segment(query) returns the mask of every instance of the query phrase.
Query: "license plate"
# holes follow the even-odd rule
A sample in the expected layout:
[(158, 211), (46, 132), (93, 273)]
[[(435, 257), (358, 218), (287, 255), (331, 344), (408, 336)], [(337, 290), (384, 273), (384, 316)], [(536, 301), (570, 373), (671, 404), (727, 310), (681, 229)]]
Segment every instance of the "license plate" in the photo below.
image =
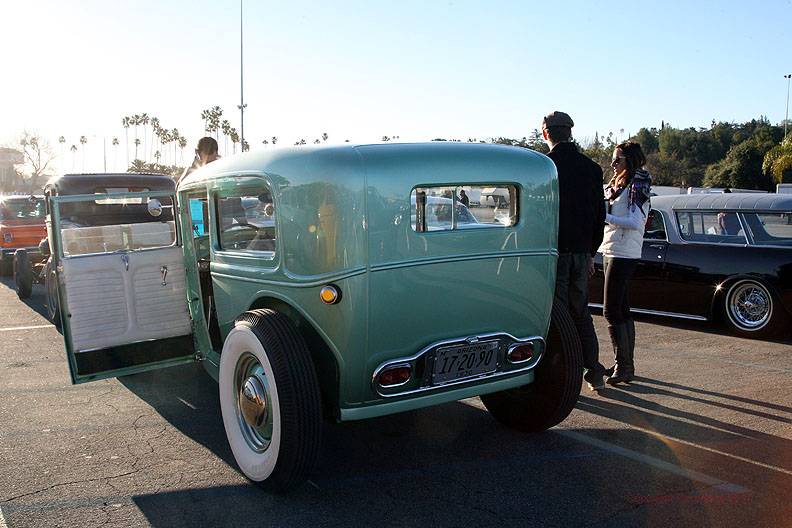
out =
[(440, 348), (436, 351), (432, 380), (432, 384), (441, 384), (476, 376), (495, 371), (497, 366), (497, 358), (498, 340), (480, 343), (456, 345)]

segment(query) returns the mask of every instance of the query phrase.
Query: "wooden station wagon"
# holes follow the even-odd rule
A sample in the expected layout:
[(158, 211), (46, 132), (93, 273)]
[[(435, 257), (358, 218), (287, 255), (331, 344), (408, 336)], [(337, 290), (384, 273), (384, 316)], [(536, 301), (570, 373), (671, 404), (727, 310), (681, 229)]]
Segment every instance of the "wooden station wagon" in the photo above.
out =
[[(51, 248), (57, 260), (59, 306), (72, 380), (75, 384), (198, 360), (218, 382), (224, 426), (237, 464), (249, 479), (271, 489), (286, 489), (302, 481), (315, 465), (319, 451), (322, 419), (357, 420), (478, 396), (499, 421), (523, 431), (539, 432), (557, 424), (569, 414), (579, 395), (582, 373), (578, 338), (566, 310), (554, 305), (558, 196), (555, 166), (545, 155), (514, 147), (431, 143), (287, 149), (225, 158), (198, 170), (179, 183), (176, 193), (154, 190), (50, 197)], [(86, 204), (91, 214), (102, 214), (101, 204), (121, 204), (150, 212), (146, 222), (129, 217), (96, 229), (70, 224), (64, 214)], [(472, 192), (494, 188), (507, 209), (458, 206), (461, 187)]]

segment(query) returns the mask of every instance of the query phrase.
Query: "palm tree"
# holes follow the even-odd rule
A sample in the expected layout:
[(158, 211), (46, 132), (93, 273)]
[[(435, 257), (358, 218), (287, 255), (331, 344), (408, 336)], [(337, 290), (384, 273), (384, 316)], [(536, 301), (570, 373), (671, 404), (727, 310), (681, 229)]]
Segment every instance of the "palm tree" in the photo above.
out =
[(60, 145), (60, 158), (62, 159), (64, 154), (63, 151), (64, 145), (66, 140), (64, 136), (59, 136), (58, 141)]
[(158, 137), (157, 138), (157, 148), (159, 149), (161, 148), (160, 133), (160, 120), (156, 117), (151, 117), (150, 122), (152, 129), (152, 144), (150, 150), (154, 151), (154, 136)]
[(130, 125), (130, 117), (122, 117), (122, 124), (125, 129), (125, 143), (127, 163), (126, 164), (127, 168), (129, 165), (129, 150), (128, 133), (128, 129)]
[(323, 134), (322, 132), (322, 137), (321, 135), (323, 141), (326, 142), (329, 136), (328, 135), (325, 131)]
[(80, 137), (79, 141), (81, 145), (81, 146), (83, 162), (82, 165), (83, 165), (82, 170), (85, 171), (85, 144), (87, 143), (87, 139), (85, 135), (81, 136)]
[(112, 139), (112, 143), (111, 143), (114, 148), (114, 152), (113, 169), (115, 171), (117, 171), (117, 150), (119, 143), (119, 141), (117, 137), (113, 137)]
[(205, 109), (207, 110), (202, 110), (201, 114), (201, 118), (204, 122), (204, 130), (205, 134), (208, 134), (209, 130), (209, 120), (211, 116), (211, 109)]
[(144, 154), (144, 158), (148, 159), (146, 156), (147, 134), (147, 130), (150, 119), (147, 113), (141, 113), (141, 123), (144, 127), (144, 146), (143, 150)]
[(141, 143), (139, 139), (136, 137), (134, 141), (135, 149), (135, 161), (139, 160), (138, 159), (138, 147), (139, 147)]
[(231, 128), (230, 124), (228, 120), (223, 120), (221, 123), (221, 129), (224, 135), (225, 142), (224, 151), (224, 155), (227, 155), (228, 136), (230, 133)]
[(173, 128), (171, 132), (170, 140), (174, 145), (174, 154), (173, 163), (175, 166), (176, 162), (176, 150), (178, 145), (178, 141), (180, 137), (180, 134), (178, 129), (177, 128)]
[(233, 152), (235, 155), (236, 151), (236, 144), (240, 142), (240, 137), (238, 133), (235, 128), (232, 128), (230, 132), (230, 138), (232, 142), (233, 148)]
[(77, 153), (77, 148), (75, 144), (73, 144), (70, 148), (70, 150), (72, 154), (72, 170), (74, 170), (75, 159), (76, 151)]
[(138, 127), (141, 123), (141, 115), (136, 114), (131, 117), (131, 122), (135, 127), (135, 147), (136, 145), (135, 154), (135, 159), (139, 159), (137, 154), (138, 150), (137, 148), (140, 143), (138, 139)]
[(275, 145), (277, 143), (278, 139), (276, 136), (273, 136), (271, 139), (272, 144)]
[(155, 150), (154, 157), (155, 159), (157, 164), (159, 164), (160, 159), (161, 155), (160, 151), (158, 149), (156, 152)]
[(319, 139), (318, 138), (314, 140), (314, 144), (319, 144), (321, 143)]
[[(178, 139), (178, 145), (180, 149), (180, 164), (183, 163), (183, 150), (187, 145), (187, 141), (186, 137), (182, 136)], [(175, 159), (174, 161), (174, 165), (176, 165)]]
[(266, 139), (265, 138), (262, 142), (262, 144), (266, 145), (265, 146), (269, 144), (269, 141)]

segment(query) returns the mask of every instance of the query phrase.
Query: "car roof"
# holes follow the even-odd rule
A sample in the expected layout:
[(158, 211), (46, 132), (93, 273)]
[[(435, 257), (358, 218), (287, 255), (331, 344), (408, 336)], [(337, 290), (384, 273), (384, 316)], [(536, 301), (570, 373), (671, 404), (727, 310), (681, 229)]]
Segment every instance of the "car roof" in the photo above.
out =
[(751, 211), (757, 210), (770, 211), (792, 211), (792, 195), (787, 194), (763, 193), (708, 193), (704, 194), (694, 194), (651, 197), (652, 208), (668, 210), (718, 210)]
[(64, 195), (85, 194), (93, 194), (108, 187), (136, 187), (148, 189), (154, 191), (175, 191), (175, 181), (169, 176), (158, 174), (136, 173), (86, 173), (84, 174), (66, 174), (52, 178), (45, 184), (45, 190), (56, 189), (58, 194)]
[(37, 200), (43, 200), (43, 195), (8, 195), (6, 196), (0, 196), (0, 202), (13, 201), (30, 201), (31, 197)]
[(225, 157), (211, 163), (191, 173), (179, 182), (180, 189), (202, 181), (248, 172), (295, 173), (306, 167), (328, 166), (337, 163), (348, 164), (377, 161), (391, 165), (395, 159), (408, 166), (420, 160), (440, 162), (445, 160), (464, 163), (473, 159), (481, 163), (487, 162), (498, 163), (502, 166), (512, 160), (519, 159), (524, 169), (525, 157), (545, 168), (554, 167), (551, 160), (533, 150), (504, 145), (450, 142), (425, 142), (421, 143), (395, 143), (349, 144), (313, 147), (306, 146), (268, 149)]

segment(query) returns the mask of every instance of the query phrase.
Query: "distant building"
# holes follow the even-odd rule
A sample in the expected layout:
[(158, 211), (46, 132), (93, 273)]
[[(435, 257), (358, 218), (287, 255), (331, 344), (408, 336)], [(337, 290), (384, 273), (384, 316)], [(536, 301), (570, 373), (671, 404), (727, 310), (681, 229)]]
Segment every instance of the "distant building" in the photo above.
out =
[(12, 148), (0, 147), (0, 190), (10, 191), (14, 190), (18, 190), (22, 183), (21, 177), (15, 169), (15, 165), (24, 164), (24, 156), (22, 152)]

